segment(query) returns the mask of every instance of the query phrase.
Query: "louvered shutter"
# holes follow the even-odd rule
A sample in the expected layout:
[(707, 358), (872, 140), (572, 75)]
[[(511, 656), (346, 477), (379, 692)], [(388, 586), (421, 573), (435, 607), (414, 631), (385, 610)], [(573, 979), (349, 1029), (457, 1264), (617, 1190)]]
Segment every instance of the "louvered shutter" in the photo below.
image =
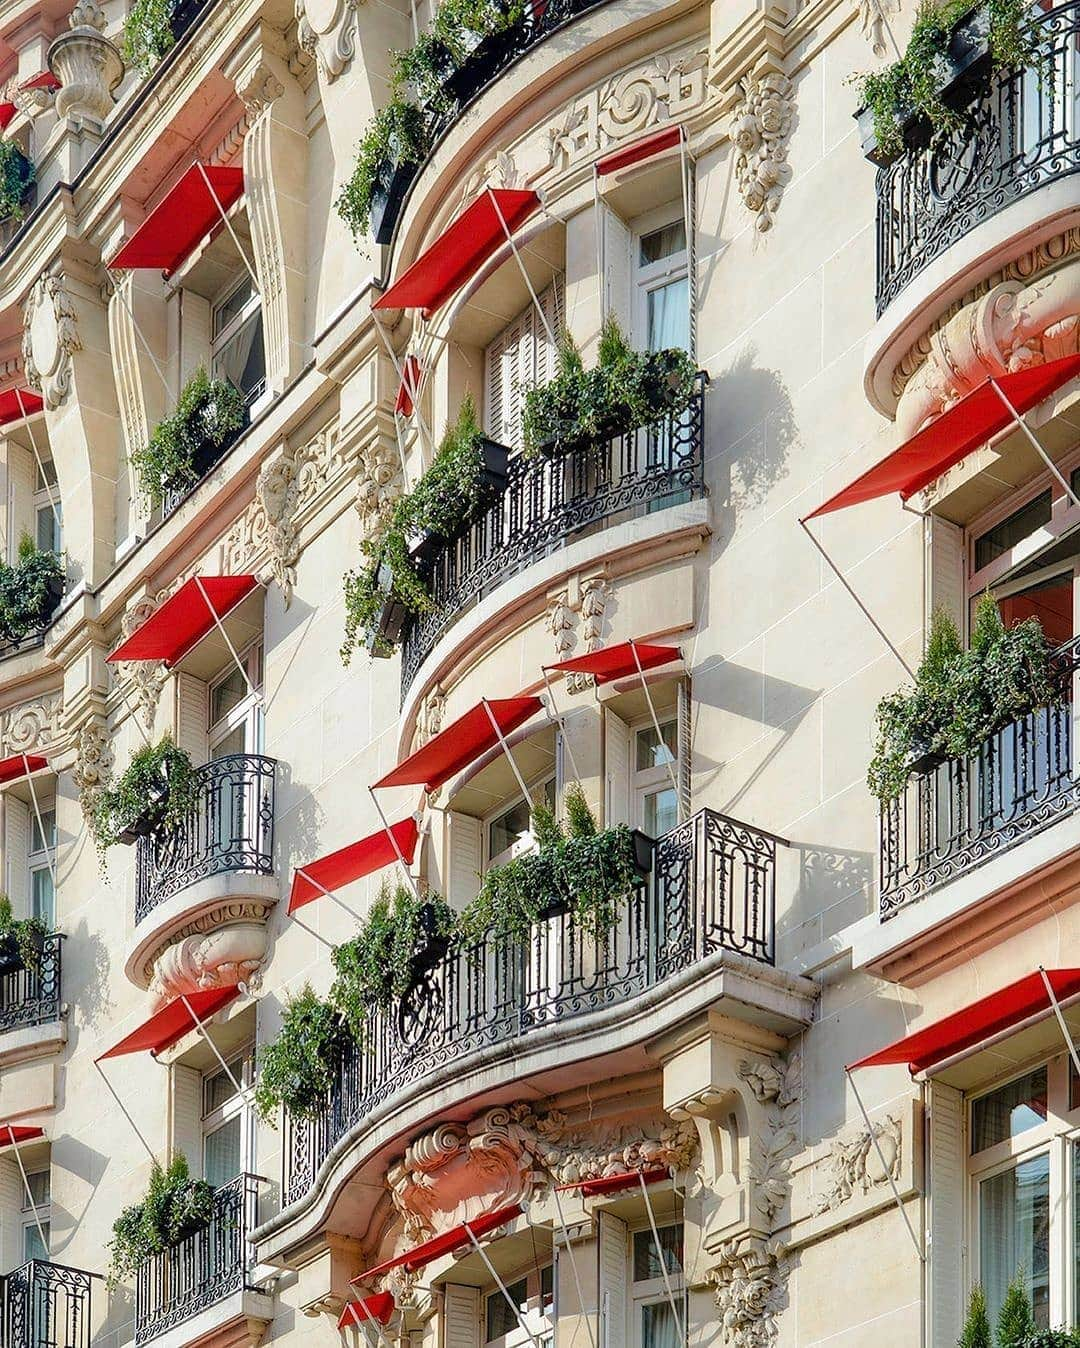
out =
[(30, 841), (30, 817), (29, 806), (9, 793), (5, 800), (5, 838), (6, 888), (15, 915), (23, 917), (30, 915), (28, 860)]
[(631, 732), (626, 722), (605, 707), (604, 712), (605, 785), (604, 825), (608, 828), (621, 823), (633, 823), (631, 816), (632, 805), (631, 794)]
[(485, 354), (485, 378), (484, 423), (487, 434), (495, 440), (499, 440), (503, 434), (503, 395), (502, 356), (505, 345), (505, 333), (501, 333), (488, 347)]
[(9, 439), (7, 445), (8, 477), (10, 521), (7, 551), (9, 560), (13, 563), (17, 561), (20, 536), (25, 532), (36, 538), (36, 525), (33, 500), (36, 480), (36, 463), (31, 453)]
[(625, 1222), (609, 1213), (601, 1211), (598, 1215), (599, 1271), (599, 1284), (601, 1315), (600, 1348), (626, 1348), (627, 1340), (628, 1270), (628, 1229)]
[(0, 1157), (0, 1268), (7, 1270), (18, 1268), (24, 1261), (22, 1208), (27, 1200), (16, 1162), (8, 1156)]
[[(489, 345), (485, 354), (485, 424), (489, 435), (513, 449), (520, 449), (522, 444), (521, 416), (525, 392), (535, 385), (548, 382), (554, 376), (556, 348), (535, 305), (530, 303)], [(563, 299), (563, 280), (557, 276), (548, 288), (538, 296), (539, 306), (556, 338), (562, 323)]]
[(625, 334), (631, 332), (631, 281), (632, 233), (621, 218), (606, 206), (602, 206), (602, 217), (604, 233), (604, 314), (615, 317)]
[(928, 1190), (929, 1202), (929, 1260), (932, 1348), (954, 1348), (960, 1332), (963, 1312), (965, 1239), (964, 1222), (965, 1194), (964, 1099), (962, 1093), (951, 1087), (932, 1081), (930, 1087)]
[(202, 1076), (196, 1069), (179, 1064), (173, 1064), (171, 1068), (171, 1125), (170, 1154), (182, 1153), (187, 1158), (192, 1175), (203, 1176), (202, 1133), (201, 1125), (202, 1107)]
[(482, 868), (481, 822), (472, 816), (450, 811), (447, 820), (447, 899), (454, 908), (461, 909), (475, 898), (479, 888), (479, 874)]
[(444, 1288), (445, 1341), (444, 1348), (480, 1348), (480, 1326), (481, 1294), (479, 1288), (447, 1283)]
[(205, 762), (208, 757), (207, 726), (208, 718), (208, 689), (206, 683), (187, 673), (180, 672), (175, 675), (175, 735), (178, 746), (186, 751), (197, 765)]
[(962, 636), (966, 628), (966, 554), (964, 532), (960, 527), (946, 520), (931, 516), (926, 519), (927, 574), (928, 592), (927, 614), (931, 615), (940, 606), (955, 620)]

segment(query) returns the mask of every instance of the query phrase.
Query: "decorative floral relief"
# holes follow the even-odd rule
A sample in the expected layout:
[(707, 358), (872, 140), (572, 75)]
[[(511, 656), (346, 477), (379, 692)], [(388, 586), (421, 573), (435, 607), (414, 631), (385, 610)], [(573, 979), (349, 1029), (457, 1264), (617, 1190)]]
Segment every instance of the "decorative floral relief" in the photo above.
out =
[[(148, 730), (153, 727), (160, 695), (170, 674), (164, 664), (153, 661), (124, 661), (116, 665), (116, 678), (125, 682), (131, 691), (129, 699)], [(138, 630), (179, 586), (179, 579), (156, 595), (144, 597), (126, 610), (121, 621), (120, 644)]]
[(0, 711), (0, 754), (5, 757), (13, 754), (38, 752), (55, 744), (60, 736), (60, 721), (63, 705), (63, 693), (59, 691)]
[(368, 439), (357, 451), (357, 473), (356, 507), (366, 537), (370, 537), (376, 530), (380, 522), (389, 512), (401, 492), (400, 461), (385, 436), (379, 432)]
[(884, 56), (887, 50), (886, 35), (888, 28), (888, 15), (897, 13), (899, 9), (898, 0), (852, 0), (859, 15), (861, 30), (864, 37), (870, 44), (875, 55)]
[(720, 1320), (722, 1340), (733, 1348), (771, 1348), (777, 1337), (779, 1315), (787, 1304), (787, 1281), (790, 1270), (782, 1242), (751, 1238), (727, 1242), (721, 1249), (719, 1261), (710, 1273)]
[(114, 762), (114, 755), (106, 722), (104, 716), (94, 712), (74, 732), (75, 761), (72, 770), (72, 777), (77, 788), (84, 817), (90, 818), (94, 811), (99, 794), (109, 780)]
[(740, 100), (735, 109), (731, 134), (736, 153), (735, 172), (738, 188), (745, 205), (756, 217), (756, 227), (761, 233), (771, 229), (784, 190), (793, 175), (787, 161), (787, 147), (794, 119), (794, 106), (791, 81), (781, 73), (770, 73), (759, 79), (749, 78), (740, 84)]
[(243, 984), (248, 992), (257, 992), (268, 945), (268, 935), (265, 921), (270, 904), (239, 903), (216, 909), (212, 915), (214, 926), (210, 931), (178, 934), (170, 938), (171, 942), (150, 964), (149, 991), (154, 1002), (165, 1002), (185, 994), (205, 989)]
[(814, 1208), (816, 1214), (837, 1209), (858, 1193), (865, 1194), (899, 1179), (901, 1166), (902, 1128), (899, 1118), (890, 1115), (874, 1123), (872, 1133), (864, 1128), (852, 1138), (833, 1140), (827, 1164), (829, 1185), (818, 1198)]
[(442, 728), (446, 703), (446, 693), (440, 685), (435, 685), (426, 695), (419, 709), (416, 724), (416, 737), (418, 745), (422, 745), (439, 733)]

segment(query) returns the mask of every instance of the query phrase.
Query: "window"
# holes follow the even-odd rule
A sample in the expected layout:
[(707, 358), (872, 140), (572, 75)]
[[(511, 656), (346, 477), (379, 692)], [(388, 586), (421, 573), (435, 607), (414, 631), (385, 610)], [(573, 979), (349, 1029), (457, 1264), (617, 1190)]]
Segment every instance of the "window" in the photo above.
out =
[(652, 722), (634, 732), (634, 781), (639, 825), (648, 836), (656, 838), (670, 831), (678, 822), (678, 799), (672, 781), (672, 774), (678, 781), (678, 740), (677, 717), (660, 721), (661, 738), (657, 736), (656, 729)]
[(40, 824), (36, 813), (32, 812), (30, 822), (30, 843), (27, 857), (29, 877), (29, 890), (32, 915), (40, 920), (50, 931), (54, 930), (56, 923), (53, 869), (55, 862), (56, 836), (56, 818), (55, 809), (42, 806)]
[(1052, 498), (1050, 490), (1045, 490), (1010, 514), (1003, 520), (975, 538), (974, 545), (974, 565), (978, 571), (1006, 553), (1041, 527), (1049, 523), (1052, 515)]
[[(636, 1348), (678, 1348), (682, 1341), (681, 1328), (685, 1321), (682, 1262), (683, 1258), (683, 1225), (679, 1223), (658, 1228), (659, 1250), (651, 1226), (631, 1233), (632, 1307), (632, 1323)], [(679, 1313), (677, 1318), (668, 1289), (670, 1285)]]
[(637, 310), (635, 325), (646, 348), (652, 351), (675, 346), (690, 351), (689, 302), (686, 231), (680, 208), (679, 218), (654, 227), (648, 225), (637, 235), (636, 264)]
[(49, 1256), (51, 1185), (50, 1170), (46, 1168), (38, 1170), (27, 1170), (26, 1177), (29, 1199), (24, 1191), (22, 1206), (23, 1219), (22, 1232), (23, 1263), (34, 1259), (47, 1260)]
[(261, 704), (249, 689), (249, 685), (257, 691), (261, 689), (263, 675), (261, 643), (257, 642), (242, 653), (239, 659), (245, 673), (232, 660), (224, 671), (209, 687), (208, 725), (211, 759), (235, 753), (257, 753), (261, 751), (262, 735)]
[(249, 404), (259, 397), (265, 385), (265, 359), (263, 339), (263, 321), (260, 297), (247, 273), (213, 306), (211, 330), (212, 335), (211, 360), (213, 377), (228, 380), (242, 393)]
[(522, 447), (521, 417), (524, 393), (530, 387), (547, 382), (554, 374), (556, 352), (547, 328), (557, 335), (563, 323), (563, 277), (557, 276), (537, 298), (548, 322), (546, 327), (532, 303), (519, 314), (487, 348), (485, 354), (485, 397), (484, 420), (489, 436), (514, 450)]
[(35, 488), (33, 500), (34, 518), (34, 541), (41, 551), (62, 552), (62, 510), (58, 488), (55, 467), (51, 460), (43, 460), (40, 465), (35, 463)]
[[(507, 1297), (499, 1289), (485, 1296), (484, 1311), (485, 1345), (496, 1345), (500, 1348), (515, 1348), (519, 1345), (531, 1345), (530, 1333), (543, 1348), (553, 1342), (553, 1270), (550, 1264), (506, 1284)], [(519, 1314), (529, 1333), (523, 1331), (518, 1320)]]
[[(531, 811), (524, 799), (520, 797), (511, 805), (503, 808), (495, 815), (488, 819), (485, 830), (488, 865), (500, 864), (532, 848)], [(534, 801), (543, 801), (552, 811), (555, 807), (555, 779), (553, 775), (541, 782), (528, 784), (530, 793)]]
[[(251, 1054), (241, 1054), (229, 1063), (228, 1073), (221, 1067), (203, 1074), (203, 1114), (202, 1123), (203, 1177), (215, 1187), (229, 1183), (250, 1168), (252, 1122), (246, 1089), (251, 1083)], [(230, 1078), (229, 1071), (245, 1092), (241, 1095)]]

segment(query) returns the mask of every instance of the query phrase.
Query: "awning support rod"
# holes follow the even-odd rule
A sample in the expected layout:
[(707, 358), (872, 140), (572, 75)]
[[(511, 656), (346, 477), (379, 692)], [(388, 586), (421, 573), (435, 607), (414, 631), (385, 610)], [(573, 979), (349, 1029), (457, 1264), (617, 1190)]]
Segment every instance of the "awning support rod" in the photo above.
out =
[(917, 1237), (890, 1166), (886, 1161), (879, 1140), (855, 1083), (851, 1067), (845, 1067), (845, 1071), (864, 1121), (882, 1171), (887, 1177), (897, 1207), (904, 1221), (916, 1252), (921, 1262), (926, 1264), (926, 1255)]
[[(585, 1320), (591, 1348), (597, 1348), (597, 1339), (594, 1334), (592, 1318), (585, 1313), (585, 1298), (575, 1255), (571, 1245), (568, 1228), (562, 1211), (558, 1185), (552, 1185), (552, 1191), (554, 1195), (557, 1214), (564, 1247), (569, 1255), (572, 1273), (578, 1298), (579, 1310)], [(596, 1307), (599, 1311), (599, 1300)]]
[(553, 346), (557, 344), (556, 336), (544, 311), (525, 267), (494, 192), (488, 187), (488, 193), (511, 250), (542, 323)]
[(296, 867), (296, 874), (302, 877), (323, 895), (336, 903), (355, 921), (360, 920), (357, 914), (352, 910), (333, 892), (324, 886), (302, 867)]
[(201, 160), (196, 159), (195, 163), (226, 227), (252, 281), (255, 289), (261, 296), (261, 290), (255, 270), (243, 246), (211, 181)]
[(520, 1329), (529, 1339), (535, 1348), (542, 1348), (540, 1342), (524, 1321), (517, 1303), (512, 1299), (506, 1286), (492, 1264), (486, 1252), (477, 1239), (469, 1223), (465, 1221), (463, 1225), (476, 1251), (480, 1256), (489, 1275), (497, 1285), (514, 1316)]
[(38, 447), (29, 413), (26, 408), (22, 396), (21, 391), (17, 385), (14, 390), (22, 418), (28, 432), (37, 466), (46, 490), (59, 533), (62, 528), (62, 520), (53, 485), (49, 481), (45, 472), (43, 460)]
[(262, 702), (261, 694), (256, 690), (235, 648), (224, 627), (220, 617), (211, 601), (203, 583), (202, 577), (198, 575), (194, 577), (198, 590), (202, 596), (215, 625), (226, 644), (231, 655), (247, 687), (249, 695), (258, 702)]
[(496, 736), (501, 749), (508, 761), (527, 805), (531, 811), (534, 803), (510, 749), (494, 714), (491, 709), (488, 699), (484, 697), (482, 704)]
[(237, 1093), (242, 1099), (246, 1094), (246, 1090), (236, 1078), (201, 1020), (191, 1005), (186, 994), (182, 994), (181, 999), (199, 1032), (217, 1059)]
[(156, 1164), (157, 1158), (140, 1130), (135, 1123), (130, 1113), (109, 1081), (99, 1062), (95, 1058), (94, 1065), (107, 1088), (145, 1150), (151, 1162)]
[(130, 702), (124, 685), (124, 681), (120, 675), (117, 666), (113, 666), (115, 671), (114, 678), (116, 686), (119, 690), (130, 717), (135, 724), (147, 747), (152, 747), (152, 741), (149, 733), (140, 720)]
[(1080, 1057), (1072, 1036), (1068, 1029), (1059, 1003), (1044, 966), (1040, 965), (1039, 969), (1046, 991), (1078, 1077), (1080, 1077)]
[(665, 1255), (660, 1241), (654, 1213), (644, 1171), (639, 1171), (639, 1180), (646, 1207), (662, 1277), (675, 1322), (680, 1343), (686, 1343), (685, 1327), (677, 1305), (672, 1285), (669, 1277)]
[(27, 1199), (28, 1206), (31, 1211), (41, 1244), (44, 1258), (49, 1258), (49, 1245), (46, 1239), (37, 1206), (29, 1185), (27, 1173), (20, 1154), (19, 1144), (15, 1142), (12, 1131), (9, 1125), (8, 1134), (14, 1151)]
[(1027, 423), (1026, 419), (1019, 413), (998, 382), (996, 378), (991, 377), (988, 382), (1016, 424), (1021, 429), (1031, 445), (1049, 470), (1058, 481), (1074, 504), (1080, 507), (1080, 498), (1058, 468), (1052, 461)]
[(174, 395), (171, 387), (166, 377), (142, 331), (135, 317), (133, 309), (123, 291), (121, 284), (117, 282), (114, 292), (127, 312), (138, 340), (159, 378), (165, 391), (167, 402), (171, 403)]
[(419, 890), (417, 882), (406, 862), (397, 839), (392, 830), (375, 792), (373, 787), (369, 786), (368, 791), (380, 819), (384, 830), (388, 836), (399, 863), (407, 884), (412, 891), (415, 898), (419, 899)]
[[(649, 709), (654, 729), (657, 736), (657, 754), (666, 753), (666, 747), (655, 707), (641, 663), (634, 638), (629, 638), (628, 643), (632, 652), (642, 687)], [(679, 789), (669, 756), (665, 760), (665, 765), (678, 801)]]
[(806, 519), (800, 519), (799, 524), (815, 547), (890, 651), (894, 655), (910, 678), (915, 679), (915, 672), (870, 612), (836, 564), (810, 530)]
[[(391, 1348), (383, 1327), (376, 1316), (371, 1315), (369, 1311), (366, 1323), (372, 1324), (375, 1329), (380, 1348)], [(355, 1308), (355, 1304), (350, 1302), (348, 1308), (356, 1325), (364, 1339), (365, 1343), (370, 1342), (363, 1328), (365, 1321), (361, 1320)], [(357, 1299), (366, 1302), (367, 1297), (361, 1297)]]
[(45, 831), (41, 811), (33, 781), (27, 754), (23, 752), (22, 757), (25, 774), (30, 791), (35, 815), (39, 830), (42, 846), (44, 848), (55, 896), (57, 892), (56, 868), (52, 845), (50, 847)]
[(564, 715), (557, 708), (547, 669), (542, 669), (542, 674), (550, 703), (551, 713), (558, 725), (562, 736), (562, 742), (566, 749), (570, 759), (576, 781), (581, 782), (581, 775), (566, 730), (566, 724)]
[[(371, 315), (373, 323), (391, 360), (399, 381), (404, 382), (404, 371), (387, 333), (373, 309)], [(417, 422), (422, 434), (422, 438), (427, 440), (429, 448), (433, 451), (432, 437), (418, 404), (414, 400), (414, 410)], [(410, 488), (403, 447), (399, 438), (398, 444), (401, 463), (404, 492), (408, 492)]]

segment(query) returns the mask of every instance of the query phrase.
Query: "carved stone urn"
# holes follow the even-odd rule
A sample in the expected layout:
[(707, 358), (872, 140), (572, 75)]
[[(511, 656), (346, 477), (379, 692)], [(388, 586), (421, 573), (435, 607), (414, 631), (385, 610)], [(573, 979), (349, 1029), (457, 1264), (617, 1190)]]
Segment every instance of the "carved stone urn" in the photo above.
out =
[(125, 66), (119, 50), (104, 34), (106, 19), (103, 10), (92, 0), (78, 0), (69, 17), (70, 31), (59, 36), (50, 45), (47, 55), (48, 67), (61, 83), (54, 100), (57, 115), (78, 125), (87, 121), (103, 124), (115, 102), (113, 92), (123, 78)]

